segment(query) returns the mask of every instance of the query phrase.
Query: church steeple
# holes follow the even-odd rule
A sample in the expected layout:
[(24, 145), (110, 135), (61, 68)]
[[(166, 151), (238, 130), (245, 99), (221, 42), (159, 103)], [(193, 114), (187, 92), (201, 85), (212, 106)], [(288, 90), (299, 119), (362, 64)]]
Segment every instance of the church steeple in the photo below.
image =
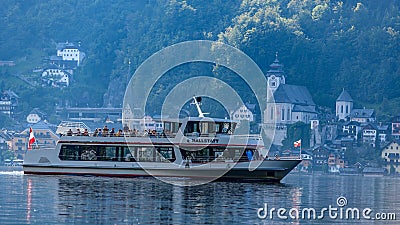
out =
[(273, 63), (271, 65), (270, 63), (270, 68), (267, 72), (267, 77), (274, 75), (274, 76), (279, 77), (283, 77), (283, 84), (285, 79), (283, 68), (284, 66), (281, 64), (280, 63), (278, 59), (278, 53), (277, 51), (275, 55), (276, 57)]
[[(285, 84), (285, 76), (284, 74), (283, 65), (279, 62), (278, 57), (278, 53), (277, 51), (275, 55), (276, 57), (273, 63), (271, 64), (270, 65), (270, 69), (267, 71), (266, 75), (268, 83), (267, 84), (267, 88), (273, 93), (281, 84)], [(269, 97), (267, 93), (267, 98)]]
[(340, 120), (347, 120), (351, 113), (353, 109), (353, 100), (348, 92), (343, 88), (342, 92), (336, 100), (336, 115), (339, 121)]

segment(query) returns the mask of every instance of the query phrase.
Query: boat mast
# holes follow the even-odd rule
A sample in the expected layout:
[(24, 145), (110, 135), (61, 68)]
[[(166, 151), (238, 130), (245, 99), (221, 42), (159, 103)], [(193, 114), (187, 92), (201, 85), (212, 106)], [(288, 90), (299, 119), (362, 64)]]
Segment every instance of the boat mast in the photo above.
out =
[(200, 107), (201, 102), (202, 98), (200, 97), (193, 96), (193, 100), (195, 101), (191, 104), (195, 104), (198, 112), (199, 114), (199, 116), (197, 116), (203, 118), (204, 116), (205, 115), (210, 113), (203, 113)]

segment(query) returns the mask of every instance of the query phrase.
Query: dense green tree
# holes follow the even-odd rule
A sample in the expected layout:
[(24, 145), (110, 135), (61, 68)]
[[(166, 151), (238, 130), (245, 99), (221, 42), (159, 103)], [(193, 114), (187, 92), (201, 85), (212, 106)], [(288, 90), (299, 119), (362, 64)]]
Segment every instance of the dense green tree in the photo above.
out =
[[(287, 74), (287, 82), (306, 86), (311, 92), (317, 104), (331, 108), (343, 87), (348, 90), (357, 104), (377, 109), (379, 119), (387, 119), (400, 113), (400, 66), (400, 18), (398, 14), (400, 7), (399, 1), (393, 0), (380, 1), (366, 0), (351, 0), (347, 1), (333, 0), (267, 0), (263, 1), (251, 0), (220, 1), (194, 0), (103, 1), (91, 0), (51, 1), (3, 0), (0, 12), (0, 60), (14, 60), (17, 65), (12, 68), (1, 68), (0, 85), (3, 89), (12, 89), (20, 95), (22, 108), (26, 114), (33, 106), (39, 106), (50, 114), (54, 111), (54, 105), (62, 99), (74, 105), (120, 105), (128, 80), (138, 66), (148, 57), (164, 47), (183, 41), (203, 39), (220, 40), (239, 48), (253, 58), (263, 71), (267, 71), (275, 56), (275, 52), (279, 52), (279, 60), (284, 63)], [(80, 42), (87, 55), (82, 67), (74, 75), (74, 82), (71, 87), (61, 91), (28, 84), (20, 79), (20, 75), (29, 74), (33, 68), (41, 66), (43, 57), (55, 54), (55, 43), (66, 41)], [(169, 86), (180, 79), (169, 75), (170, 80), (158, 87), (158, 95), (169, 90)], [(241, 92), (245, 93), (237, 77), (221, 73), (219, 75), (234, 83)]]

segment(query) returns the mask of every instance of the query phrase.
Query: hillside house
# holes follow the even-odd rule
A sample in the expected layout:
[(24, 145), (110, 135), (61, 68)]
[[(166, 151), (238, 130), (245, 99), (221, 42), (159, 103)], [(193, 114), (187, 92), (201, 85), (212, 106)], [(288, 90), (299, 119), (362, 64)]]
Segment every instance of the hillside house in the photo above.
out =
[(58, 87), (68, 87), (70, 84), (70, 80), (72, 77), (73, 70), (65, 70), (58, 66), (53, 64), (43, 70), (41, 77), (43, 86)]
[(6, 115), (11, 118), (13, 118), (15, 110), (18, 104), (18, 102), (19, 96), (17, 95), (12, 91), (8, 90), (9, 91), (5, 91), (0, 94), (0, 113), (2, 113)]
[(362, 108), (364, 109), (353, 109), (350, 116), (350, 120), (352, 121), (356, 121), (362, 123), (376, 122), (375, 121), (375, 114), (374, 109), (368, 109)]
[(80, 66), (85, 57), (85, 54), (81, 49), (80, 45), (76, 45), (73, 43), (66, 41), (68, 42), (62, 43), (57, 43), (56, 47), (57, 51), (57, 55), (53, 56), (50, 57), (50, 62), (54, 64), (58, 65), (64, 68), (75, 68)]
[(246, 120), (250, 122), (253, 122), (254, 120), (254, 116), (252, 111), (250, 110), (254, 110), (255, 105), (253, 104), (245, 104), (241, 106), (232, 113), (232, 119), (234, 120), (238, 120), (238, 121), (242, 120)]
[(393, 117), (391, 121), (391, 134), (394, 139), (399, 140), (400, 140), (400, 116), (395, 116), (397, 117)]
[(45, 119), (46, 117), (46, 113), (45, 113), (41, 111), (37, 108), (34, 108), (28, 115), (26, 119), (27, 122), (31, 124), (34, 124), (39, 122), (40, 121)]
[(396, 141), (393, 141), (388, 144), (383, 148), (381, 156), (384, 161), (384, 164), (387, 171), (391, 174), (396, 173), (400, 173), (400, 141), (398, 140), (394, 140)]

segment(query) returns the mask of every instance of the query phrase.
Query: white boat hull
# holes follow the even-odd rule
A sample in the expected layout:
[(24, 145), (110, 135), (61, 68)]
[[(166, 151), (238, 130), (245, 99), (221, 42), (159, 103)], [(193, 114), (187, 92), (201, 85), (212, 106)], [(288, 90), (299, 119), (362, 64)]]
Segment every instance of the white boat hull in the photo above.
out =
[(259, 164), (254, 170), (249, 169), (250, 162), (212, 162), (205, 164), (196, 164), (192, 163), (188, 166), (184, 165), (177, 165), (173, 163), (151, 162), (104, 162), (98, 161), (86, 162), (63, 162), (56, 158), (47, 158), (39, 153), (44, 150), (39, 150), (34, 153), (29, 154), (23, 165), (24, 173), (27, 174), (67, 175), (85, 175), (104, 176), (127, 177), (149, 176), (162, 177), (179, 177), (202, 178), (213, 178), (239, 180), (254, 180), (279, 181), (284, 177), (296, 166), (302, 161), (299, 159), (288, 159), (276, 160), (252, 161), (252, 163)]

